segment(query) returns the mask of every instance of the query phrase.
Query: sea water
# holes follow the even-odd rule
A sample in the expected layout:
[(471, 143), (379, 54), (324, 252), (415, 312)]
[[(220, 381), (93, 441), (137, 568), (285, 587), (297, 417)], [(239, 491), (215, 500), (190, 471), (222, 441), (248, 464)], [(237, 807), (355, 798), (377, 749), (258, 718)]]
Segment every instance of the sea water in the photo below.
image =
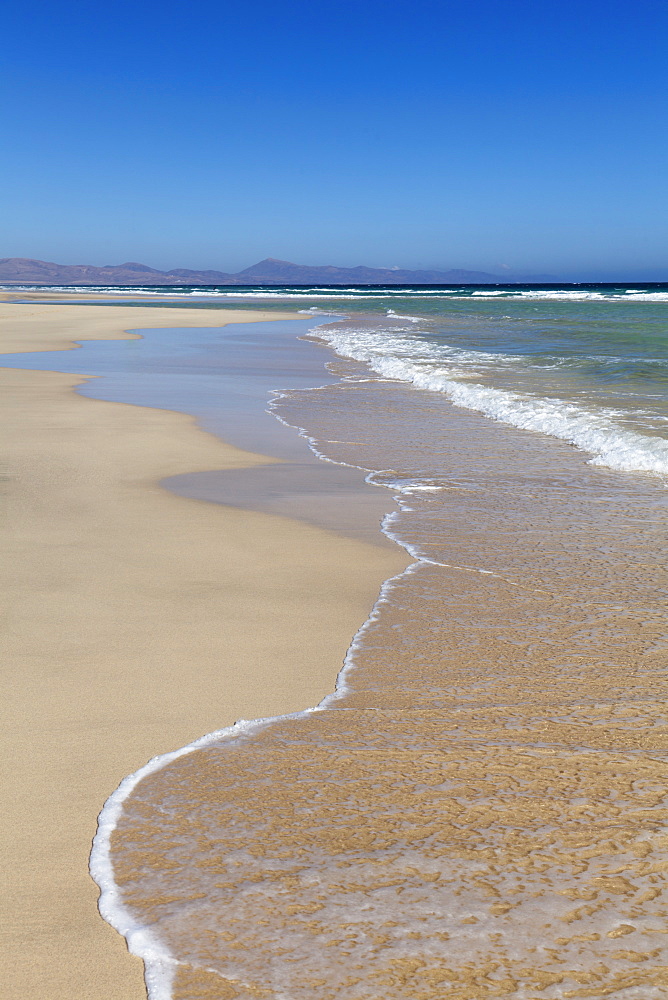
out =
[[(147, 962), (147, 980), (153, 998), (260, 997), (294, 1000), (456, 1000), (588, 997), (659, 998), (668, 986), (665, 872), (668, 861), (666, 770), (666, 403), (668, 289), (525, 289), (507, 288), (372, 294), (360, 289), (321, 293), (331, 299), (355, 295), (355, 313), (335, 322), (314, 320), (311, 336), (334, 351), (326, 385), (272, 393), (274, 414), (330, 462), (346, 464), (387, 492), (384, 532), (408, 550), (414, 561), (406, 572), (387, 582), (370, 617), (353, 640), (335, 690), (317, 709), (281, 719), (245, 722), (160, 760), (128, 779), (103, 812), (92, 868), (103, 889), (102, 910)], [(322, 308), (306, 298), (303, 309)]]

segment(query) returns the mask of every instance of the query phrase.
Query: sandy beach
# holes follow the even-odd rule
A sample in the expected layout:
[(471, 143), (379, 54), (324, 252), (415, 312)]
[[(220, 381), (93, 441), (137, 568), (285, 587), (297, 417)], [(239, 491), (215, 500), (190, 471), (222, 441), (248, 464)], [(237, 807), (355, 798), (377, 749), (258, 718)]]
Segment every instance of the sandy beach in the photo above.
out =
[[(1, 586), (5, 608), (5, 718), (6, 802), (0, 827), (7, 872), (3, 994), (9, 1000), (133, 1000), (145, 996), (141, 961), (128, 955), (124, 940), (98, 917), (97, 890), (88, 873), (88, 857), (99, 809), (122, 778), (152, 757), (237, 720), (290, 712), (316, 703), (331, 689), (351, 637), (367, 616), (383, 580), (406, 565), (401, 551), (368, 544), (289, 518), (178, 497), (157, 484), (163, 478), (184, 473), (260, 466), (270, 460), (226, 445), (182, 414), (84, 398), (72, 390), (81, 383), (73, 350), (72, 373), (2, 370), (3, 513)], [(0, 306), (0, 353), (69, 349), (75, 340), (129, 339), (128, 329), (219, 325), (286, 317), (286, 313), (2, 302)]]

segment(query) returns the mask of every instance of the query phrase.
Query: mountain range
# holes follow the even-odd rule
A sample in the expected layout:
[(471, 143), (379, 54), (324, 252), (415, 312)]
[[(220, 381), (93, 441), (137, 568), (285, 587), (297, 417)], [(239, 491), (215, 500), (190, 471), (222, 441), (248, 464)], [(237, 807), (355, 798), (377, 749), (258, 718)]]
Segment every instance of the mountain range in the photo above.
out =
[(480, 284), (542, 282), (555, 280), (548, 275), (502, 276), (486, 272), (457, 269), (444, 271), (389, 268), (317, 266), (301, 265), (269, 257), (252, 266), (236, 273), (229, 273), (213, 270), (176, 269), (163, 271), (135, 262), (97, 267), (90, 265), (65, 265), (25, 258), (0, 258), (0, 282), (4, 284), (85, 285), (269, 285), (348, 285), (370, 284), (391, 285), (414, 284)]

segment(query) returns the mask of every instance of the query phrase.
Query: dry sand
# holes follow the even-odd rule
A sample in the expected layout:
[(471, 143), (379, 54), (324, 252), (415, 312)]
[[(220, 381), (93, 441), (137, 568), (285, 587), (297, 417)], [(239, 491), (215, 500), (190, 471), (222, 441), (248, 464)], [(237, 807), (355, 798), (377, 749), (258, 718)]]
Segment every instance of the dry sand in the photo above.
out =
[[(139, 1000), (144, 994), (141, 962), (127, 954), (124, 941), (97, 915), (97, 891), (88, 874), (87, 862), (98, 811), (120, 780), (151, 757), (239, 719), (289, 712), (316, 703), (332, 686), (350, 638), (366, 617), (382, 581), (404, 565), (403, 553), (345, 538), (296, 520), (180, 498), (155, 485), (164, 477), (198, 470), (249, 467), (268, 460), (225, 445), (182, 414), (94, 400), (73, 393), (82, 376), (2, 369), (3, 496), (1, 589), (5, 608), (5, 765), (7, 790), (0, 831), (8, 875), (5, 897), (3, 996), (10, 1000)], [(69, 348), (73, 340), (128, 338), (123, 329), (211, 325), (287, 317), (276, 313), (4, 303), (0, 304), (0, 352)]]

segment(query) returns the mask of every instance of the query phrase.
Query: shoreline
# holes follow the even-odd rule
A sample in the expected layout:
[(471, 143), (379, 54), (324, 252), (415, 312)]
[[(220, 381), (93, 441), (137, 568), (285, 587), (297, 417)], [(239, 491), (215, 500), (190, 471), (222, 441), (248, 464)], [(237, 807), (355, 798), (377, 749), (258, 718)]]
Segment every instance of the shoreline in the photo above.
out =
[[(14, 611), (7, 660), (17, 664), (7, 739), (14, 766), (8, 788), (18, 805), (1, 825), (12, 876), (8, 896), (13, 921), (3, 948), (8, 957), (7, 998), (38, 996), (127, 1000), (144, 995), (142, 963), (128, 957), (124, 941), (99, 917), (87, 863), (97, 813), (120, 780), (155, 755), (176, 749), (241, 717), (254, 718), (301, 710), (330, 692), (353, 634), (366, 618), (384, 580), (406, 565), (404, 555), (287, 518), (178, 497), (157, 484), (168, 476), (214, 468), (251, 468), (273, 460), (234, 448), (200, 428), (184, 414), (86, 398), (72, 391), (85, 379), (52, 372), (4, 369), (10, 435), (6, 508), (9, 527), (6, 585)], [(124, 329), (199, 326), (286, 318), (286, 313), (221, 310), (0, 304), (0, 353), (72, 349), (81, 340), (136, 339)]]
[(449, 402), (444, 396), (369, 374), (344, 363), (335, 367), (353, 376), (310, 393), (287, 393), (277, 408), (282, 420), (302, 427), (318, 452), (394, 482), (406, 500), (386, 526), (421, 562), (385, 584), (381, 599), (349, 650), (350, 674), (339, 678), (341, 697), (306, 713), (216, 737), (147, 773), (125, 801), (112, 842), (115, 886), (135, 925), (156, 934), (156, 955), (178, 963), (173, 983), (157, 978), (152, 1000), (281, 995), (308, 1000), (380, 995), (398, 1000), (547, 992), (620, 992), (655, 997), (665, 981), (658, 937), (665, 909), (653, 884), (665, 858), (660, 772), (665, 763), (659, 688), (666, 673), (662, 609), (663, 496), (656, 483), (594, 466), (565, 442), (530, 434)]

